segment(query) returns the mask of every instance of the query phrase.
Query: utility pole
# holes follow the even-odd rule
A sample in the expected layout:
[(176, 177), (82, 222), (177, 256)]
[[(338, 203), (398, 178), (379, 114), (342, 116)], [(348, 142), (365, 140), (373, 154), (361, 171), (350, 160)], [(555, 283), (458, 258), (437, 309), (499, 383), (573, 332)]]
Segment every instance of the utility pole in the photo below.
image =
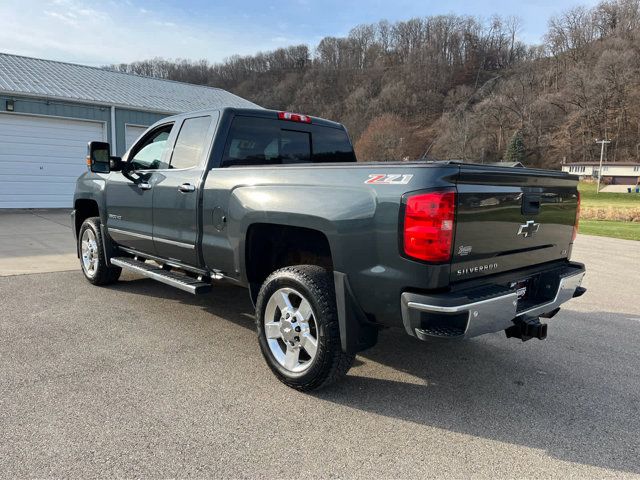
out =
[(600, 140), (596, 139), (596, 143), (602, 144), (601, 145), (601, 151), (599, 168), (598, 173), (597, 188), (596, 193), (599, 193), (602, 174), (602, 170), (603, 166), (602, 167), (604, 157), (605, 145), (611, 143), (611, 141), (609, 140), (604, 140), (606, 139)]

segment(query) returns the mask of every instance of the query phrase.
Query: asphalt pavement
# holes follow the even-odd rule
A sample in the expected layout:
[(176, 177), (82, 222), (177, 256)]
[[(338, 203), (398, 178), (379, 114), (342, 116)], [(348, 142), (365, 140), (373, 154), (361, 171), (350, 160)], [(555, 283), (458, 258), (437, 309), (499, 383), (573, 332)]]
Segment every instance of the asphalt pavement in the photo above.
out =
[(209, 297), (195, 297), (149, 280), (127, 275), (117, 285), (101, 288), (86, 283), (80, 270), (1, 277), (0, 288), (0, 477), (186, 477), (387, 478), (466, 477), (481, 478), (546, 477), (567, 478), (640, 477), (640, 242), (580, 236), (573, 257), (587, 263), (586, 295), (569, 303), (550, 323), (548, 340), (523, 342), (495, 334), (460, 343), (423, 343), (406, 336), (400, 328), (382, 332), (378, 346), (362, 354), (344, 381), (319, 393), (303, 394), (285, 387), (273, 377), (261, 356), (253, 330), (252, 307), (244, 290), (221, 285)]

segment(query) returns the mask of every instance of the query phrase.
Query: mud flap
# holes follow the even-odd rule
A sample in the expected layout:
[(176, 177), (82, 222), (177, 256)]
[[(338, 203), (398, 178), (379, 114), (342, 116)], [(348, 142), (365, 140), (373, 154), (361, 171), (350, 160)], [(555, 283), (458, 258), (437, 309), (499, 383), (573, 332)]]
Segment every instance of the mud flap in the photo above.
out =
[(102, 242), (105, 252), (106, 266), (111, 267), (110, 259), (115, 256), (114, 253), (114, 247), (110, 237), (107, 232), (104, 224), (100, 221), (100, 231), (102, 238)]
[(340, 272), (334, 271), (334, 279), (338, 317), (342, 350), (346, 353), (356, 353), (371, 347), (377, 343), (378, 333), (379, 329), (377, 325), (369, 320), (357, 302), (349, 285), (347, 277), (344, 273)]

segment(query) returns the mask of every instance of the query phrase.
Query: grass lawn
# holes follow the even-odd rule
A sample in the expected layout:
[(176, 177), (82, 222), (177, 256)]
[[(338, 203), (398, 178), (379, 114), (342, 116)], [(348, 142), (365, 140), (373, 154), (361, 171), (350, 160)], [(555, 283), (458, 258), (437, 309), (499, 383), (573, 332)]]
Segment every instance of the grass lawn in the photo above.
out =
[[(596, 194), (596, 184), (592, 183), (580, 182), (578, 187), (581, 194), (581, 205), (584, 213), (584, 209), (605, 209), (609, 212), (626, 212), (633, 214), (631, 210), (640, 208), (640, 194), (632, 193), (600, 193)], [(586, 234), (634, 240), (640, 241), (640, 222), (605, 220), (597, 220), (582, 218), (580, 221), (580, 233)], [(627, 217), (627, 213), (623, 217)]]
[(596, 183), (592, 183), (580, 182), (578, 187), (581, 194), (581, 205), (584, 207), (589, 207), (596, 208), (600, 207), (633, 208), (640, 208), (640, 194), (632, 193), (600, 193), (596, 194)]
[(579, 233), (589, 235), (605, 236), (609, 237), (633, 240), (640, 240), (640, 222), (622, 222), (601, 220), (580, 220)]

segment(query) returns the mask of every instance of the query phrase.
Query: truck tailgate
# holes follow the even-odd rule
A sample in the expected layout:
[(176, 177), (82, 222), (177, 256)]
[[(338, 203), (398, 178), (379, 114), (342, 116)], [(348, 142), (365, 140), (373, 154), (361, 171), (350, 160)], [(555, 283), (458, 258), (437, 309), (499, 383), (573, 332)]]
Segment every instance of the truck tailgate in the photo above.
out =
[(497, 167), (482, 165), (461, 165), (457, 181), (457, 214), (451, 270), (451, 281), (455, 282), (506, 271), (513, 270), (569, 257), (578, 203), (577, 178), (564, 173), (545, 170)]

